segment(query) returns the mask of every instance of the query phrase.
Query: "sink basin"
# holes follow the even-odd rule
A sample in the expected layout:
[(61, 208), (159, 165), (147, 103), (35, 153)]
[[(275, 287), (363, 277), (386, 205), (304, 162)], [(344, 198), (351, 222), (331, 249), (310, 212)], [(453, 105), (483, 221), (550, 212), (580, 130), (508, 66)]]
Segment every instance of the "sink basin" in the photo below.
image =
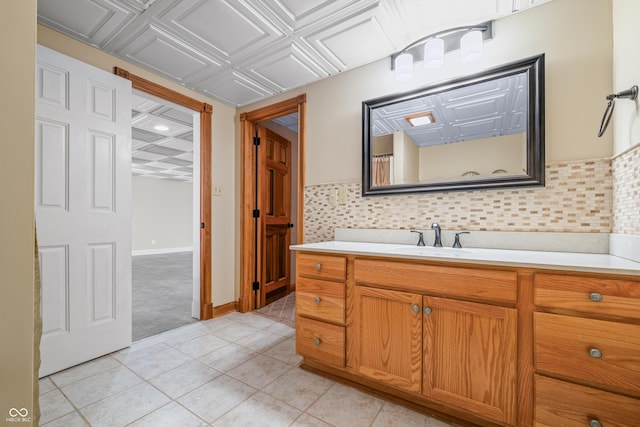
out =
[(402, 246), (398, 246), (391, 249), (395, 252), (414, 255), (453, 257), (458, 257), (472, 253), (472, 251), (467, 249), (443, 247), (421, 246), (415, 246), (406, 245)]

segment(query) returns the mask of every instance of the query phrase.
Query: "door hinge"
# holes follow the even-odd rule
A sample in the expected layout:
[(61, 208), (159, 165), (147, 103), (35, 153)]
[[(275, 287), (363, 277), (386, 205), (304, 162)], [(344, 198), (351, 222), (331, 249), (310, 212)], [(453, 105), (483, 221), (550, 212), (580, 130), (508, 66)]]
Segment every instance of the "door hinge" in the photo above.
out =
[(258, 146), (260, 145), (261, 141), (260, 142), (260, 137), (256, 136), (253, 139), (253, 145)]
[(200, 227), (202, 229), (206, 228), (205, 227), (205, 223), (203, 222), (201, 222)]
[(253, 212), (253, 217), (255, 218), (259, 218), (260, 216), (260, 210), (258, 209), (254, 209)]
[(256, 291), (260, 289), (260, 282), (256, 281), (255, 280), (252, 284), (252, 288), (255, 292)]

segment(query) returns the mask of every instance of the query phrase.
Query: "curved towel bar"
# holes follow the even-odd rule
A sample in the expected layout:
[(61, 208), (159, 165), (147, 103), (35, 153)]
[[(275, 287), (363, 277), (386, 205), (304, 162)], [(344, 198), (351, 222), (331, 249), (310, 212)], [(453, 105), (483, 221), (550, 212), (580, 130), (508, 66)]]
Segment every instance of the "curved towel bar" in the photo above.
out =
[(605, 132), (608, 126), (612, 116), (614, 110), (616, 98), (625, 99), (636, 100), (638, 95), (638, 86), (634, 84), (630, 89), (616, 93), (607, 95), (606, 98), (608, 102), (600, 126), (598, 133), (598, 137), (601, 137)]

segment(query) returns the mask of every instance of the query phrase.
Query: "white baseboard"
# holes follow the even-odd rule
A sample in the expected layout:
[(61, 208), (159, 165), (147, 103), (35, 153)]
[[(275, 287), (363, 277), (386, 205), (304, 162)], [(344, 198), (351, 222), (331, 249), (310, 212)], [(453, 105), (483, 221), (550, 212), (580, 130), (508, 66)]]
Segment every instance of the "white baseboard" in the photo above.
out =
[(168, 248), (156, 249), (140, 250), (136, 250), (132, 251), (132, 256), (146, 255), (163, 254), (171, 253), (186, 252), (192, 252), (194, 248), (190, 247), (180, 247), (176, 248)]

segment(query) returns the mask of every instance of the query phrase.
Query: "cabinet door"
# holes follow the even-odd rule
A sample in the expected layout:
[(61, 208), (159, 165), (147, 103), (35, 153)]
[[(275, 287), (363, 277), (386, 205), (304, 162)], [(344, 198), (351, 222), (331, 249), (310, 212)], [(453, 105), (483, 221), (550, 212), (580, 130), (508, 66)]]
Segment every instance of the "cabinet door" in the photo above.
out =
[(356, 368), (360, 374), (398, 388), (414, 392), (420, 392), (422, 364), (421, 344), (422, 336), (421, 296), (409, 293), (357, 286), (355, 287), (354, 346), (357, 355)]
[(423, 394), (432, 399), (503, 423), (514, 424), (516, 416), (515, 410), (516, 398), (516, 309), (431, 297), (424, 297), (423, 332), (424, 361)]

